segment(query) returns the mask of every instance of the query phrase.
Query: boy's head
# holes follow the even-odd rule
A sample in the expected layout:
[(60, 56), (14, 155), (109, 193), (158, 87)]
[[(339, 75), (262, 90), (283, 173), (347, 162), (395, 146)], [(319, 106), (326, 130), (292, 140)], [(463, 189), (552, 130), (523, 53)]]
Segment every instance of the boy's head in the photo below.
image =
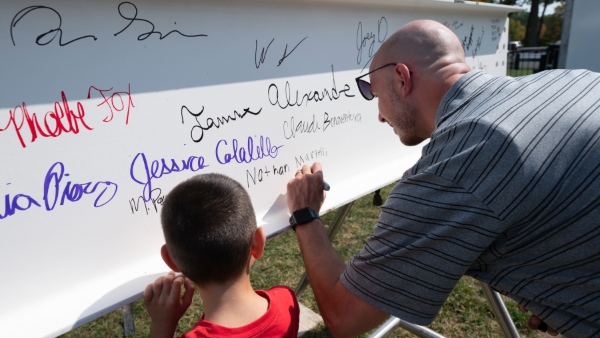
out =
[(257, 230), (255, 215), (249, 195), (239, 183), (225, 175), (210, 173), (194, 176), (178, 185), (166, 196), (161, 213), (161, 221), (166, 243), (166, 247), (171, 260), (182, 273), (199, 286), (211, 283), (223, 283), (239, 277), (249, 262), (254, 234)]

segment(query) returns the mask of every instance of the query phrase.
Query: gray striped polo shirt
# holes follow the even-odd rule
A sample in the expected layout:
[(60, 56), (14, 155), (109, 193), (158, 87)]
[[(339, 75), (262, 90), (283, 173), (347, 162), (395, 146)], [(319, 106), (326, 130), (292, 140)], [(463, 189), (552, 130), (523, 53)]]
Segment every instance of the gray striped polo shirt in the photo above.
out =
[(423, 326), (430, 323), (462, 275), (469, 275), (489, 284), (498, 291), (516, 300), (560, 332), (568, 336), (600, 337), (600, 74), (582, 70), (555, 70), (517, 78), (492, 76), (475, 69), (461, 77), (444, 96), (436, 115), (436, 128), (420, 159), (394, 187), (381, 211), (379, 222), (361, 252), (352, 259), (341, 278), (345, 286), (359, 298), (397, 317)]

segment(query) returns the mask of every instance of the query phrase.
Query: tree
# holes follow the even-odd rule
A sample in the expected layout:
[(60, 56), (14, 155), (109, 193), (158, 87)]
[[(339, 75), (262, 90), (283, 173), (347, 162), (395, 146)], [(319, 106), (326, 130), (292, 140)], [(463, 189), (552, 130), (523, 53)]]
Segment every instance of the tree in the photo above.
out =
[(525, 31), (526, 29), (524, 24), (520, 21), (515, 19), (509, 18), (509, 40), (512, 41), (521, 41), (524, 39), (525, 35)]
[[(560, 39), (560, 34), (562, 30), (562, 22), (565, 0), (481, 0), (484, 2), (508, 5), (522, 6), (526, 4), (530, 4), (531, 8), (530, 12), (519, 12), (509, 14), (509, 39), (513, 41), (523, 41), (525, 46), (536, 46), (540, 44), (546, 45), (554, 42)], [(547, 16), (545, 14), (547, 6), (558, 1), (563, 2), (556, 9), (554, 14)], [(539, 11), (540, 4), (544, 4), (540, 18)]]
[(523, 27), (525, 27), (527, 24), (528, 19), (529, 15), (529, 12), (516, 12), (508, 14), (509, 18), (514, 20), (520, 22)]
[(525, 37), (527, 21), (528, 21), (529, 13), (527, 12), (516, 12), (508, 14), (509, 20), (509, 41), (523, 41)]
[(526, 28), (525, 41), (524, 40), (525, 46), (531, 47), (537, 45), (539, 24), (539, 0), (531, 0), (531, 6), (528, 20)]
[[(565, 0), (482, 0), (482, 1), (497, 4), (522, 6), (526, 4), (530, 4), (532, 9), (528, 12), (519, 12), (509, 14), (510, 21), (509, 24), (509, 38), (513, 41), (522, 41), (525, 46), (531, 47), (553, 43), (560, 39), (560, 33), (562, 30), (562, 20)], [(557, 8), (555, 13), (547, 16), (546, 11), (548, 5), (558, 1), (563, 2)], [(544, 6), (540, 17), (539, 9), (542, 3)]]
[(562, 29), (564, 15), (565, 3), (563, 2), (562, 4), (557, 6), (554, 13), (550, 15), (545, 16), (544, 23), (543, 32), (541, 35), (539, 43), (545, 45), (555, 43), (561, 39)]
[[(543, 6), (542, 14), (541, 14), (538, 28), (537, 32), (538, 41), (541, 37), (544, 26), (543, 26), (545, 18), (545, 13), (548, 5), (551, 3), (555, 2), (555, 0), (543, 0), (544, 8)], [(536, 40), (536, 44), (537, 46), (537, 42)]]

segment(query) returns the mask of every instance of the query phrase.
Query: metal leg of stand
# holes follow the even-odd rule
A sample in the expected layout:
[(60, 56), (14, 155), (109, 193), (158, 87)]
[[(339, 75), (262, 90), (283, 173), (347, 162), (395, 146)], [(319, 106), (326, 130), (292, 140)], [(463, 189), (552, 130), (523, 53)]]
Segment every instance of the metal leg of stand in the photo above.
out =
[[(329, 226), (328, 231), (328, 237), (330, 242), (332, 242), (344, 221), (350, 210), (353, 204), (353, 201), (337, 209), (336, 213)], [(308, 284), (308, 280), (306, 272), (304, 272), (298, 285), (295, 290), (296, 295), (299, 299), (305, 290)]]
[(405, 330), (414, 334), (419, 337), (432, 338), (443, 338), (445, 337), (432, 330), (427, 327), (417, 325), (407, 322), (396, 317), (391, 316), (388, 320), (372, 333), (368, 338), (380, 338), (384, 337), (388, 334), (394, 330), (399, 326)]
[(133, 311), (132, 306), (131, 304), (128, 304), (122, 307), (123, 311), (124, 328), (124, 332), (126, 337), (133, 336), (135, 333), (135, 328)]
[[(519, 335), (509, 314), (499, 294), (492, 289), (487, 283), (481, 283), (482, 288), (491, 307), (499, 322), (506, 338), (519, 338)], [(433, 338), (443, 338), (445, 337), (426, 327), (413, 324), (392, 316), (374, 332), (368, 338), (375, 338), (384, 337), (398, 327), (400, 327), (420, 337)], [(350, 202), (337, 210), (336, 214), (332, 220), (328, 229), (328, 235), (330, 242), (332, 242), (349, 212), (354, 202)], [(307, 276), (305, 271), (295, 291), (298, 298), (302, 295), (308, 284)]]
[[(516, 328), (499, 294), (495, 291), (486, 283), (480, 282), (481, 286), (488, 301), (500, 325), (505, 337), (510, 338), (518, 338), (520, 337)], [(443, 336), (428, 328), (407, 322), (392, 316), (374, 332), (368, 338), (377, 338), (384, 337), (399, 326), (408, 331), (420, 337), (429, 337), (438, 338)]]
[(481, 286), (488, 301), (501, 327), (505, 337), (510, 338), (519, 338), (518, 332), (506, 308), (506, 307), (499, 294), (495, 291), (486, 283), (480, 282)]

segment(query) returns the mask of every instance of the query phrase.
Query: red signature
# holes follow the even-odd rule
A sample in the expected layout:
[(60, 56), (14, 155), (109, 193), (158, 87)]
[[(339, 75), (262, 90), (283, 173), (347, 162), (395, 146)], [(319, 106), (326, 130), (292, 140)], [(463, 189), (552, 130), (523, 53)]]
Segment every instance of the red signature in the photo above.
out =
[[(115, 111), (118, 112), (124, 111), (127, 107), (126, 120), (126, 124), (128, 124), (129, 116), (131, 108), (136, 106), (133, 103), (131, 96), (130, 83), (127, 91), (116, 92), (116, 91), (111, 94), (110, 91), (112, 91), (113, 87), (106, 89), (99, 89), (94, 86), (90, 86), (87, 98), (90, 99), (92, 89), (98, 91), (104, 100), (99, 104), (97, 106), (107, 105), (110, 111), (110, 115), (104, 118), (103, 122), (110, 122), (113, 118)], [(123, 94), (127, 97), (125, 102), (123, 98)]]
[(76, 111), (73, 111), (70, 107), (64, 91), (61, 92), (62, 102), (54, 102), (54, 110), (46, 112), (41, 118), (36, 112), (30, 113), (27, 109), (25, 102), (9, 111), (9, 119), (7, 124), (4, 128), (0, 128), (0, 132), (4, 131), (12, 127), (15, 131), (20, 142), (24, 149), (26, 145), (22, 131), (28, 130), (31, 136), (29, 142), (33, 142), (39, 137), (57, 137), (64, 133), (69, 133), (78, 134), (80, 130), (80, 126), (88, 130), (94, 129), (85, 123), (85, 112), (82, 104), (78, 101)]
[[(85, 111), (81, 102), (77, 102), (75, 110), (71, 109), (65, 93), (61, 91), (61, 102), (55, 102), (52, 110), (42, 114), (35, 112), (29, 112), (25, 102), (9, 111), (9, 119), (4, 128), (0, 127), (0, 132), (13, 128), (23, 149), (27, 146), (26, 142), (32, 143), (39, 137), (57, 137), (64, 133), (69, 133), (78, 134), (81, 129), (93, 130), (85, 120)], [(113, 119), (115, 112), (121, 112), (126, 111), (126, 124), (128, 124), (129, 116), (132, 107), (135, 107), (132, 101), (129, 84), (127, 91), (111, 92), (113, 88), (107, 89), (99, 89), (94, 86), (90, 86), (88, 90), (88, 100), (91, 96), (92, 89), (98, 91), (103, 99), (97, 106), (107, 105), (109, 113), (102, 121), (109, 122)], [(31, 137), (27, 138), (27, 131)]]

